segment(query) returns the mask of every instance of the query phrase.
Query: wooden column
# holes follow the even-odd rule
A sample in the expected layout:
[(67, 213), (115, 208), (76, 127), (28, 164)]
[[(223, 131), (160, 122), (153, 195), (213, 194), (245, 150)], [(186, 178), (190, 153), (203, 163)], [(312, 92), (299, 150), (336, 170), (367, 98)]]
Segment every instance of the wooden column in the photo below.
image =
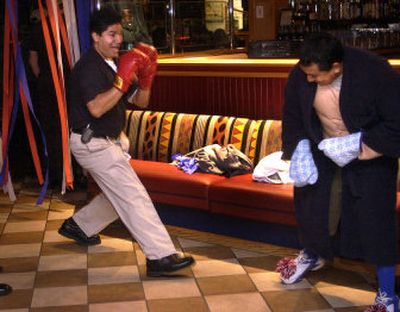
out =
[(288, 0), (249, 0), (249, 41), (264, 40), (276, 40), (277, 35), (279, 26), (280, 13), (280, 9), (288, 7)]

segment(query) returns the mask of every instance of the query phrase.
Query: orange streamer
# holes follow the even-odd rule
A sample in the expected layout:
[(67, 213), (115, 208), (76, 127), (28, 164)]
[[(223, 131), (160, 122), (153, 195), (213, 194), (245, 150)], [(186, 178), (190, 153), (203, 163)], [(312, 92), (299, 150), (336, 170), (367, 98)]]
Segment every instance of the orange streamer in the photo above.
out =
[[(40, 13), (47, 52), (49, 59), (50, 67), (54, 83), (60, 118), (61, 124), (62, 149), (63, 157), (63, 161), (66, 183), (67, 187), (73, 188), (73, 181), (70, 156), (69, 151), (69, 134), (65, 95), (62, 71), (62, 66), (57, 66), (53, 51), (50, 34), (41, 0), (38, 0)], [(60, 47), (60, 43), (56, 35), (57, 29), (53, 12), (51, 1), (47, 0), (48, 14), (49, 14), (50, 22), (52, 28), (54, 41), (57, 49)]]

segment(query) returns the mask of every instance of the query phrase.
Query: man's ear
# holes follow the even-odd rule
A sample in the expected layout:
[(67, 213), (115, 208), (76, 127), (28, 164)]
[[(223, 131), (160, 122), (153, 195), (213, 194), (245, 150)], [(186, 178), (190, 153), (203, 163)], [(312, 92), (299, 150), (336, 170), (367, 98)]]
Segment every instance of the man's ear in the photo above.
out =
[(334, 62), (332, 66), (333, 72), (339, 76), (342, 72), (342, 63), (336, 62)]
[(96, 43), (99, 41), (99, 37), (100, 37), (96, 32), (92, 32), (91, 35), (93, 42)]

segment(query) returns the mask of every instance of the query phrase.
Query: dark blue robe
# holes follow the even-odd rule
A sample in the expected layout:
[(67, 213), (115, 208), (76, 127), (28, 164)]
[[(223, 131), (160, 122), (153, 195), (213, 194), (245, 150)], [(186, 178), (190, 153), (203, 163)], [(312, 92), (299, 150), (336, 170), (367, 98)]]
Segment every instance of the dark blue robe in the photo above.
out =
[[(380, 57), (366, 51), (346, 47), (343, 63), (343, 75), (339, 105), (343, 120), (350, 133), (363, 131), (363, 142), (383, 156), (370, 160), (354, 160), (342, 169), (342, 208), (338, 236), (340, 256), (362, 259), (374, 264), (383, 265), (393, 265), (397, 259), (397, 236), (396, 203), (398, 160), (400, 156), (400, 77), (387, 62)], [(294, 189), (295, 207), (301, 241), (304, 247), (311, 249), (323, 257), (329, 258), (333, 257), (332, 240), (328, 231), (329, 202), (332, 180), (337, 167), (333, 162), (317, 149), (317, 145), (322, 139), (322, 130), (320, 121), (313, 107), (313, 103), (317, 87), (316, 83), (308, 83), (305, 75), (297, 64), (290, 74), (285, 90), (285, 100), (283, 112), (283, 159), (290, 159), (299, 141), (305, 137), (311, 141), (313, 156), (320, 175), (316, 184)]]

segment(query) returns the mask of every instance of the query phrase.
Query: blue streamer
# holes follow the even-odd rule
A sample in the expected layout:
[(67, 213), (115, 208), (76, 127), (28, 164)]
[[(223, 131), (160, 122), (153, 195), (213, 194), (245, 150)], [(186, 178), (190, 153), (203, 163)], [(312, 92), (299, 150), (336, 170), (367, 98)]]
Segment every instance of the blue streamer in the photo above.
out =
[[(7, 151), (0, 176), (0, 183), (4, 185), (5, 170), (8, 159), (8, 151), (12, 136), (14, 131), (16, 118), (18, 110), (20, 98), (19, 91), (19, 83), (20, 81), (28, 104), (29, 109), (34, 120), (38, 127), (43, 144), (46, 163), (44, 182), (41, 188), (36, 204), (39, 205), (43, 203), (46, 194), (49, 181), (48, 176), (48, 167), (49, 169), (47, 146), (45, 136), (39, 121), (34, 112), (31, 98), (28, 86), (25, 69), (23, 61), (21, 49), (19, 41), (13, 43), (16, 45), (15, 79), (16, 77), (15, 90), (15, 95), (12, 116), (9, 131), (9, 136), (7, 144)], [(7, 0), (7, 9), (10, 19), (10, 23), (15, 34), (18, 34), (16, 25), (17, 25), (13, 14), (11, 0)], [(16, 8), (18, 6), (17, 0), (14, 0)]]
[(91, 4), (91, 0), (76, 0), (76, 10), (78, 25), (78, 32), (80, 44), (80, 49), (81, 55), (88, 51), (91, 45), (90, 36), (89, 25), (91, 10), (90, 8)]

